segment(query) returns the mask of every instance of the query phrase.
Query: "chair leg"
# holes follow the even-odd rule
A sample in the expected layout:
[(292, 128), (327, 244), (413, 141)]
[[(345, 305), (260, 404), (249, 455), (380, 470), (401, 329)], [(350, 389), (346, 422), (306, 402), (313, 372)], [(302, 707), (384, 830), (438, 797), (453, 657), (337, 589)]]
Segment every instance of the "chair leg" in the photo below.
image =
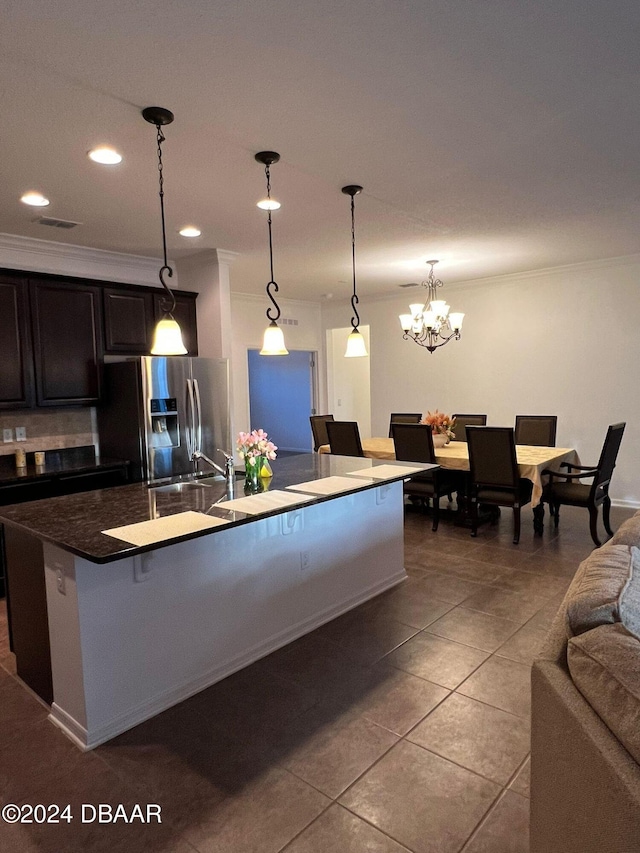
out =
[(559, 525), (559, 521), (560, 503), (549, 503), (550, 510), (554, 520), (554, 527), (557, 529)]
[(439, 523), (440, 496), (435, 493), (432, 499), (433, 517), (432, 531), (435, 532), (437, 531)]
[(613, 531), (610, 525), (610, 515), (611, 501), (608, 495), (603, 502), (603, 520), (604, 526), (609, 536), (613, 536)]
[(590, 531), (592, 539), (597, 547), (600, 547), (601, 543), (598, 537), (597, 528), (598, 515), (598, 511), (597, 507), (589, 507), (590, 523)]
[(521, 526), (521, 511), (520, 506), (514, 506), (513, 510), (514, 522), (514, 531), (513, 544), (518, 544), (519, 542)]
[(478, 527), (478, 500), (471, 498), (471, 513), (472, 529), (471, 536), (476, 538)]

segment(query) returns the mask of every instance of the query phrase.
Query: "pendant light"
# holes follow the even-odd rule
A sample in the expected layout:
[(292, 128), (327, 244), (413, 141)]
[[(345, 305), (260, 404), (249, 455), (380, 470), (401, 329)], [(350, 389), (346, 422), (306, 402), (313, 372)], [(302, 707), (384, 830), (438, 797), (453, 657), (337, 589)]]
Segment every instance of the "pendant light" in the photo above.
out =
[(143, 118), (148, 122), (155, 125), (157, 132), (157, 143), (159, 186), (163, 249), (163, 265), (159, 271), (159, 279), (166, 293), (162, 299), (161, 305), (163, 316), (155, 328), (152, 346), (150, 351), (152, 355), (183, 355), (187, 353), (179, 325), (172, 315), (176, 305), (175, 297), (165, 280), (165, 274), (172, 278), (173, 274), (172, 268), (168, 265), (164, 205), (162, 144), (165, 140), (162, 127), (173, 122), (175, 116), (169, 110), (158, 107), (147, 107), (142, 112)]
[(364, 339), (358, 328), (360, 320), (357, 307), (359, 301), (356, 288), (355, 243), (355, 196), (361, 192), (363, 188), (358, 185), (349, 185), (342, 188), (342, 192), (351, 197), (351, 232), (352, 254), (353, 292), (351, 299), (351, 303), (354, 314), (351, 319), (352, 332), (348, 335), (345, 357), (359, 357), (368, 356)]
[[(276, 300), (273, 295), (272, 291), (276, 293), (280, 290), (274, 278), (273, 265), (272, 227), (272, 210), (280, 208), (280, 204), (271, 198), (270, 166), (279, 161), (280, 157), (278, 153), (270, 151), (262, 151), (255, 154), (255, 160), (265, 165), (265, 170), (267, 190), (267, 198), (257, 203), (258, 207), (267, 211), (269, 242), (270, 280), (266, 286), (267, 295), (273, 306), (273, 310), (270, 305), (266, 311), (267, 318), (270, 322), (265, 331), (260, 355), (288, 355), (282, 331), (277, 324), (281, 311)], [(275, 314), (270, 313), (275, 309)]]

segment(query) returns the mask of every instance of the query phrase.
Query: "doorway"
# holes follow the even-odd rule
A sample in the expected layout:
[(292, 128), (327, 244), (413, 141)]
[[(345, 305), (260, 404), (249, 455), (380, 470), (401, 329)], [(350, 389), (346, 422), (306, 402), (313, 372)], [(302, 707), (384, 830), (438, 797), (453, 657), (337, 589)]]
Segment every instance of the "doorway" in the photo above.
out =
[[(349, 328), (333, 328), (327, 330), (327, 370), (328, 412), (333, 413), (336, 420), (351, 420), (358, 422), (361, 438), (371, 438), (370, 357), (344, 358), (348, 336), (353, 329)], [(362, 325), (359, 329), (365, 341), (367, 352), (370, 353), (369, 325)]]
[(287, 357), (264, 357), (257, 350), (248, 350), (249, 394), (249, 405), (251, 429), (263, 428), (281, 451), (295, 453), (310, 452), (313, 447), (309, 418), (314, 411), (316, 392), (316, 354), (310, 351), (291, 351)]

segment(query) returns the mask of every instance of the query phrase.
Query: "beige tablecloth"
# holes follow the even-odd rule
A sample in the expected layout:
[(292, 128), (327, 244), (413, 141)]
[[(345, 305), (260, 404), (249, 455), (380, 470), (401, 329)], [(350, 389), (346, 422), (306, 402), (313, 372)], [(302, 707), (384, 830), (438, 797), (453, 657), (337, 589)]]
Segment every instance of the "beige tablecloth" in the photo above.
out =
[[(543, 469), (559, 470), (561, 462), (565, 461), (574, 464), (580, 464), (575, 450), (570, 448), (518, 445), (516, 452), (520, 476), (531, 480), (533, 484), (532, 501), (533, 508), (539, 504), (544, 484), (542, 474)], [(468, 449), (466, 442), (453, 441), (443, 448), (435, 448), (436, 462), (443, 468), (469, 471)], [(362, 439), (362, 446), (365, 457), (377, 459), (395, 459), (395, 452), (393, 438), (374, 437), (369, 439)], [(330, 453), (330, 445), (322, 445), (319, 449), (319, 453)]]

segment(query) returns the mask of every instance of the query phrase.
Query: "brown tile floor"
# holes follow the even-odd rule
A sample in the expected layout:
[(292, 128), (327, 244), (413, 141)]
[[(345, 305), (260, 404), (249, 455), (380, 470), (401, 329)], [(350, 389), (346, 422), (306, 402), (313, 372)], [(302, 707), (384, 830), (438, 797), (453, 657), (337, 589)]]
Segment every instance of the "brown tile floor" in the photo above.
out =
[[(0, 606), (0, 791), (3, 802), (72, 804), (73, 822), (54, 825), (0, 825), (0, 849), (5, 853), (74, 853), (82, 850), (115, 853), (362, 853), (525, 853), (528, 849), (529, 745), (529, 670), (532, 659), (579, 561), (591, 551), (585, 512), (564, 507), (560, 533), (547, 529), (542, 540), (531, 535), (531, 513), (524, 513), (521, 546), (512, 546), (510, 513), (504, 511), (498, 526), (482, 528), (476, 540), (445, 517), (434, 535), (428, 518), (408, 509), (405, 522), (407, 582), (90, 753), (82, 754), (46, 719), (46, 709), (16, 681), (13, 656), (9, 653), (4, 608)], [(162, 825), (81, 823), (81, 804), (158, 803), (162, 808)], [(614, 509), (615, 525), (632, 513)]]

